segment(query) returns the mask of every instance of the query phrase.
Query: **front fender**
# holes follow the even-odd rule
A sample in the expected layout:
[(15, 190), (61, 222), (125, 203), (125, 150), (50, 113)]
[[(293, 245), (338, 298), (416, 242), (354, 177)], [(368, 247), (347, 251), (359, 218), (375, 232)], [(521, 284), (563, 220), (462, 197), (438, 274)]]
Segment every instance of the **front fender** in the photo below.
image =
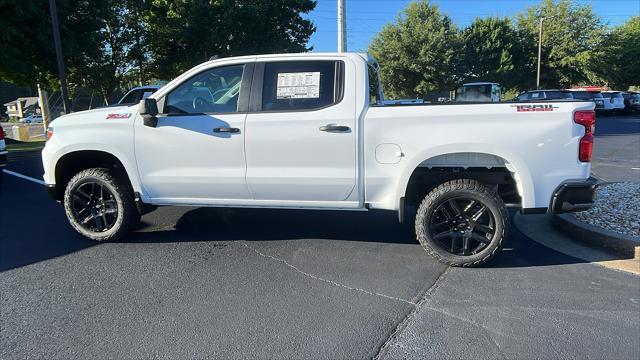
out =
[(127, 156), (122, 150), (117, 147), (103, 143), (89, 142), (75, 143), (63, 146), (52, 142), (47, 144), (42, 152), (42, 156), (45, 173), (43, 177), (46, 184), (51, 185), (56, 185), (55, 172), (59, 160), (64, 156), (75, 152), (88, 151), (98, 151), (113, 155), (121, 162), (128, 176), (134, 191), (142, 193), (142, 188), (136, 167), (135, 160), (131, 156)]

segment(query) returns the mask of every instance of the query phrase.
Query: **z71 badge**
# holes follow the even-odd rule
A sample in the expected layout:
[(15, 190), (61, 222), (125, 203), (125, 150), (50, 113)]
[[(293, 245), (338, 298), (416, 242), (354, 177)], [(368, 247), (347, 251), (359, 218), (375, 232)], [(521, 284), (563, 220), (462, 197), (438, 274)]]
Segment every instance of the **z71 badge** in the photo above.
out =
[(511, 107), (516, 107), (518, 113), (519, 112), (537, 112), (554, 111), (554, 109), (558, 108), (558, 106), (554, 106), (550, 104), (528, 104), (526, 105), (511, 105)]
[(107, 119), (126, 119), (130, 118), (132, 114), (130, 113), (122, 113), (118, 114), (107, 114), (106, 120)]

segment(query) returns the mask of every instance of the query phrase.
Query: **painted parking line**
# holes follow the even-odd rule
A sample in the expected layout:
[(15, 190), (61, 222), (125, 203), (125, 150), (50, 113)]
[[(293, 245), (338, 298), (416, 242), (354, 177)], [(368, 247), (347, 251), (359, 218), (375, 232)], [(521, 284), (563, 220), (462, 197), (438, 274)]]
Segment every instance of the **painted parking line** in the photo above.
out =
[(8, 170), (4, 169), (2, 171), (7, 174), (10, 175), (27, 180), (41, 185), (45, 185), (45, 182), (42, 180), (34, 178), (24, 175)]

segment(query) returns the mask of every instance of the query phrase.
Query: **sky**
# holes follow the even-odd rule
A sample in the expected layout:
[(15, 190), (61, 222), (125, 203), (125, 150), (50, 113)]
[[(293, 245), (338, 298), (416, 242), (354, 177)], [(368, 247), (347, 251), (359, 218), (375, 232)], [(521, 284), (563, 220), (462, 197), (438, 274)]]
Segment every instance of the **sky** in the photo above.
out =
[[(373, 36), (377, 33), (387, 24), (394, 21), (398, 12), (405, 8), (413, 0), (345, 0), (347, 11), (347, 51), (366, 51), (369, 43)], [(433, 0), (432, 2), (438, 5), (441, 11), (449, 15), (459, 27), (463, 27), (471, 23), (476, 17), (499, 16), (510, 16), (522, 11), (528, 7), (539, 3), (539, 0)], [(316, 9), (306, 16), (313, 21), (317, 28), (316, 32), (311, 37), (309, 45), (313, 46), (313, 52), (329, 52), (337, 50), (337, 0), (317, 0)], [(600, 16), (611, 26), (622, 24), (631, 16), (640, 15), (640, 0), (576, 0), (582, 4), (590, 4), (596, 14)]]

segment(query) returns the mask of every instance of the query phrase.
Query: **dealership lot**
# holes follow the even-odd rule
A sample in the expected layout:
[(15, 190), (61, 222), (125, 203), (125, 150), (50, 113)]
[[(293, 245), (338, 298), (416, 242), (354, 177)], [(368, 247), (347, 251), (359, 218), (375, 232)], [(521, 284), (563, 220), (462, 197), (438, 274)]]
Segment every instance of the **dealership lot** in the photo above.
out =
[(640, 181), (640, 115), (637, 114), (632, 116), (620, 116), (598, 117), (596, 123), (596, 135), (593, 159), (592, 173), (599, 178), (605, 181)]
[[(640, 283), (636, 276), (599, 267), (559, 253), (535, 243), (512, 228), (504, 252), (483, 269), (448, 269), (428, 256), (415, 241), (411, 225), (398, 225), (394, 213), (267, 210), (222, 210), (202, 208), (162, 208), (143, 217), (143, 225), (123, 242), (96, 245), (73, 232), (60, 205), (49, 200), (40, 184), (6, 175), (0, 191), (0, 358), (138, 358), (142, 357), (317, 358), (362, 358), (375, 356), (384, 345), (383, 357), (454, 357), (561, 358), (566, 357), (637, 358), (640, 350)], [(636, 117), (613, 117), (598, 119), (594, 173), (607, 181), (638, 180), (637, 174), (640, 118)], [(38, 152), (12, 153), (8, 170), (39, 179), (42, 171)]]

